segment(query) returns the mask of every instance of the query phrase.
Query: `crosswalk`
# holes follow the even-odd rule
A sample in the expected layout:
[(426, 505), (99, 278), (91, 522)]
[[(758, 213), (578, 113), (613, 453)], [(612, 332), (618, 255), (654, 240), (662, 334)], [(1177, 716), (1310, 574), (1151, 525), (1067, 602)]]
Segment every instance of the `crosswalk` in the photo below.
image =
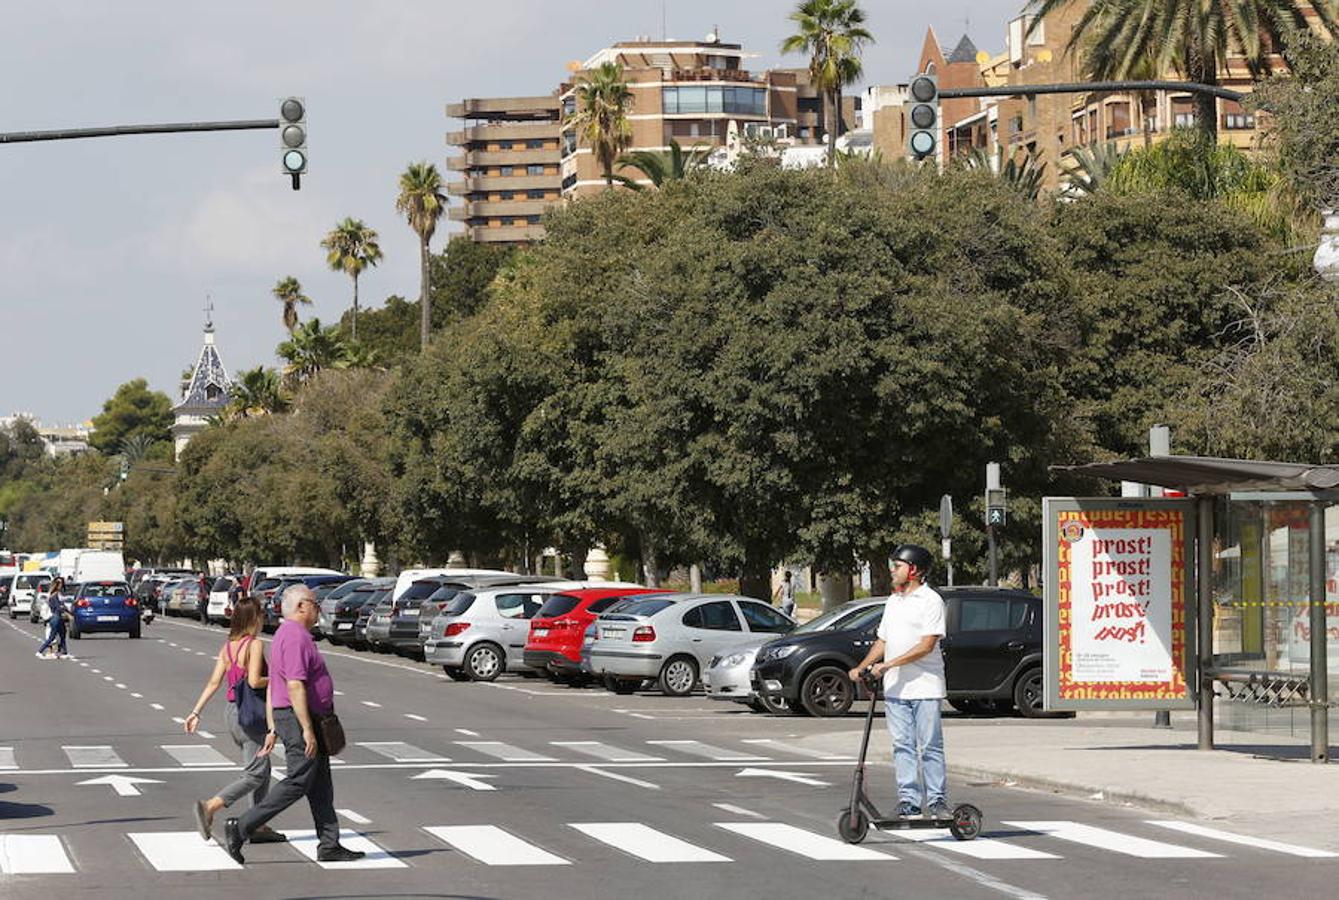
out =
[[(985, 834), (973, 841), (957, 841), (936, 829), (873, 833), (860, 845), (846, 844), (831, 833), (776, 820), (698, 822), (672, 827), (637, 821), (577, 821), (541, 825), (530, 822), (522, 829), (491, 823), (431, 824), (415, 828), (459, 854), (439, 857), (448, 868), (466, 862), (487, 867), (560, 867), (585, 864), (609, 865), (610, 855), (656, 865), (758, 863), (756, 853), (775, 854), (821, 863), (907, 863), (896, 848), (913, 846), (970, 857), (981, 862), (1063, 860), (1068, 847), (1147, 859), (1173, 859), (1208, 865), (1225, 858), (1232, 848), (1315, 859), (1339, 859), (1339, 853), (1234, 833), (1189, 822), (1150, 820), (1124, 823), (1120, 830), (1072, 821), (1006, 821), (1007, 832)], [(289, 842), (263, 851), (270, 860), (274, 854), (329, 870), (406, 868), (395, 847), (419, 843), (402, 831), (342, 828), (341, 841), (346, 847), (366, 852), (364, 859), (340, 863), (319, 863), (314, 830), (284, 829)], [(158, 872), (221, 872), (240, 868), (216, 841), (203, 841), (195, 831), (137, 831), (123, 835), (137, 851), (136, 861)], [(98, 855), (72, 852), (70, 843), (109, 839), (106, 832), (94, 836), (81, 831), (76, 837), (51, 834), (0, 835), (0, 875), (73, 875), (79, 870), (75, 860)], [(1171, 830), (1210, 849), (1165, 841), (1161, 836)], [(1124, 829), (1142, 829), (1148, 834), (1136, 834)]]
[[(664, 765), (722, 764), (776, 762), (798, 765), (849, 761), (853, 759), (810, 749), (797, 744), (767, 739), (740, 740), (737, 746), (710, 744), (695, 740), (648, 740), (625, 745), (593, 740), (550, 740), (532, 747), (499, 740), (478, 738), (446, 741), (412, 743), (396, 740), (354, 740), (342, 755), (332, 760), (336, 765), (354, 768), (381, 765), (496, 764), (553, 764), (586, 765), (602, 763)], [(48, 771), (61, 767), (73, 770), (162, 769), (224, 769), (238, 766), (237, 748), (226, 738), (208, 740), (199, 732), (194, 743), (179, 741), (155, 745), (140, 741), (124, 746), (108, 744), (61, 745), (58, 758), (45, 748), (34, 746), (0, 746), (0, 772)]]

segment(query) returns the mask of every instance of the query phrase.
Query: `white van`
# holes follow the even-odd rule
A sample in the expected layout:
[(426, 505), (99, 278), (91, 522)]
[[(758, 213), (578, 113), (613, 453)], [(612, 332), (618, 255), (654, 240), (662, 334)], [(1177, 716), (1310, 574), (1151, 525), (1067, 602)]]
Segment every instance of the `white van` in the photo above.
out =
[(334, 569), (306, 566), (261, 566), (252, 570), (246, 583), (248, 593), (254, 593), (255, 586), (265, 579), (296, 576), (317, 575), (341, 575), (346, 574)]
[[(79, 556), (86, 552), (95, 552), (90, 548), (62, 548), (54, 559), (48, 561), (47, 568), (54, 569), (53, 574), (61, 577), (69, 584), (76, 583), (75, 575)], [(123, 571), (121, 577), (125, 577)]]
[(389, 598), (392, 602), (400, 597), (411, 586), (414, 581), (427, 577), (450, 576), (479, 576), (486, 575), (515, 576), (515, 573), (500, 570), (461, 568), (423, 568), (403, 570), (398, 576), (393, 590)]
[(76, 556), (70, 581), (74, 584), (95, 581), (126, 581), (126, 569), (122, 551), (84, 550)]

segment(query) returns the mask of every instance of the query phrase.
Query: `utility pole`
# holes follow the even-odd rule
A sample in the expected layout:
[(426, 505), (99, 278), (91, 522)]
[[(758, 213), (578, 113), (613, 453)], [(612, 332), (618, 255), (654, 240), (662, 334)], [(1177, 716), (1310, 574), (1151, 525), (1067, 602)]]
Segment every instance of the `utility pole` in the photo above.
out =
[(1006, 525), (1007, 513), (1007, 494), (1001, 486), (1000, 467), (998, 463), (991, 462), (986, 464), (986, 527), (988, 543), (989, 571), (988, 584), (993, 587), (998, 586), (998, 548), (995, 529)]
[[(1151, 427), (1149, 431), (1149, 451), (1151, 457), (1163, 457), (1170, 456), (1170, 427), (1159, 424)], [(1156, 710), (1154, 727), (1171, 729), (1170, 710)], [(1147, 496), (1162, 496), (1163, 492), (1161, 487), (1155, 486), (1146, 486)]]

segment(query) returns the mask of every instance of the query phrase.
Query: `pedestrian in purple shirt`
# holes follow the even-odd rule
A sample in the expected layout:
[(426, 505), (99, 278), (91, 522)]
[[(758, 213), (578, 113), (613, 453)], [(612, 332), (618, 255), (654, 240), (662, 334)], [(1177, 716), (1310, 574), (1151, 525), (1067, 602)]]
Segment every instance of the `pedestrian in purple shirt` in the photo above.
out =
[(340, 846), (329, 753), (319, 743), (315, 717), (334, 712), (334, 692), (332, 679), (309, 631), (319, 619), (319, 606), (311, 589), (300, 584), (289, 587), (282, 595), (283, 619), (272, 641), (267, 706), (270, 729), (259, 753), (269, 754), (278, 739), (285, 745), (287, 777), (271, 789), (267, 796), (239, 819), (231, 818), (225, 822), (225, 848), (234, 861), (244, 863), (241, 847), (260, 827), (306, 795), (318, 837), (318, 862), (354, 861), (363, 857), (365, 853)]

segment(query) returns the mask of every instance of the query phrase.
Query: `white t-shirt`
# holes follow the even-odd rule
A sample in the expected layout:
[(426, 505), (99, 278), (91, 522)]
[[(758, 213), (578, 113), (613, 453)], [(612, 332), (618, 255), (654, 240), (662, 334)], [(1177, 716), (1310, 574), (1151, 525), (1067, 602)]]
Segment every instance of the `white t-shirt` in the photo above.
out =
[[(926, 584), (906, 594), (893, 594), (886, 603), (877, 634), (885, 642), (884, 661), (888, 662), (908, 652), (927, 635), (945, 636), (945, 605), (940, 595)], [(945, 681), (943, 655), (937, 644), (931, 652), (917, 660), (889, 670), (884, 675), (884, 690), (886, 695), (899, 699), (937, 699), (945, 697)]]

